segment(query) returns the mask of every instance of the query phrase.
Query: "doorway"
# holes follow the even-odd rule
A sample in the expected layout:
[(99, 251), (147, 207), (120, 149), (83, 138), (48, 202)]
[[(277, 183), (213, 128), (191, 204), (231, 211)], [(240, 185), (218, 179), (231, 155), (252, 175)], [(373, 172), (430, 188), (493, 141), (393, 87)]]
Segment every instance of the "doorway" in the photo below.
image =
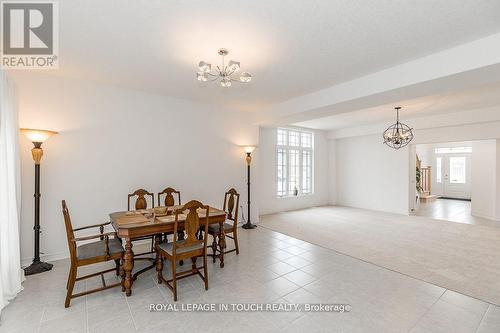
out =
[(416, 162), (416, 177), (410, 177), (410, 204), (410, 214), (444, 220), (465, 223), (498, 225), (496, 211), (496, 166), (497, 144), (496, 140), (482, 140), (480, 141), (423, 144), (416, 144), (411, 150), (413, 169), (414, 171)]
[(463, 146), (465, 147), (447, 148), (435, 148), (434, 155), (436, 170), (436, 194), (443, 198), (469, 200), (471, 199), (472, 177), (471, 165), (472, 155), (472, 146)]

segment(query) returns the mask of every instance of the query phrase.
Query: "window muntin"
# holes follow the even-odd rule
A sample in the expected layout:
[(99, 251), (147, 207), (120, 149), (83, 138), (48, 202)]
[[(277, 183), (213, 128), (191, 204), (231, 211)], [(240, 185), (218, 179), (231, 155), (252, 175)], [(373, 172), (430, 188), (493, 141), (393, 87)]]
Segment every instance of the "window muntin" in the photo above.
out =
[(303, 194), (307, 194), (312, 192), (312, 152), (307, 150), (303, 150), (302, 153), (302, 182), (301, 193)]
[(278, 197), (285, 197), (309, 194), (313, 193), (313, 156), (314, 136), (312, 132), (303, 131), (293, 129), (277, 128), (277, 153), (276, 157), (277, 167), (277, 188), (276, 192)]
[(465, 184), (466, 182), (466, 157), (450, 157), (449, 161), (450, 167), (450, 183), (459, 184)]
[(284, 196), (288, 192), (286, 187), (287, 183), (286, 181), (287, 179), (287, 168), (286, 157), (287, 159), (286, 151), (283, 149), (278, 149), (277, 152), (277, 195), (280, 196)]

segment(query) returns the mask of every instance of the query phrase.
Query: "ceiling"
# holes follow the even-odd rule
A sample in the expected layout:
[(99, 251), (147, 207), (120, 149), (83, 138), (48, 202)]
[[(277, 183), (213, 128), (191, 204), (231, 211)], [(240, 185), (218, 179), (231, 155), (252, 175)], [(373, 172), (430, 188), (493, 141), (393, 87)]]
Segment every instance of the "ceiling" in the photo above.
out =
[(302, 122), (296, 123), (293, 125), (324, 130), (334, 130), (387, 122), (395, 121), (396, 115), (394, 109), (395, 106), (401, 106), (400, 117), (402, 122), (407, 122), (408, 119), (413, 119), (433, 115), (451, 113), (486, 108), (500, 104), (500, 83), (495, 83), (478, 87), (471, 89), (452, 93), (430, 96), (383, 105), (350, 112), (343, 113)]
[[(259, 110), (279, 102), (315, 91), (438, 51), (499, 32), (500, 28), (500, 0), (399, 1), (389, 0), (283, 1), (275, 0), (247, 1), (243, 0), (209, 1), (64, 0), (59, 2), (60, 30), (60, 69), (48, 74), (95, 81), (242, 110)], [(229, 59), (241, 61), (242, 70), (252, 72), (254, 80), (250, 85), (234, 85), (229, 89), (197, 82), (195, 76), (197, 63), (202, 60), (214, 63), (219, 61), (217, 50), (222, 47), (229, 48)]]

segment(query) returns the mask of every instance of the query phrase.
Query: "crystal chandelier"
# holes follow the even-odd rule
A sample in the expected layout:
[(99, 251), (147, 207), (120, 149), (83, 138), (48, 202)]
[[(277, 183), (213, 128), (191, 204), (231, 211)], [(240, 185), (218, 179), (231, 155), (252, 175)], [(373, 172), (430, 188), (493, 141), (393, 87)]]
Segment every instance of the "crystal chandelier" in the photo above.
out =
[(383, 133), (384, 143), (390, 147), (395, 149), (399, 149), (408, 145), (412, 140), (414, 136), (412, 132), (412, 128), (405, 124), (399, 121), (399, 111), (402, 107), (395, 107), (397, 115), (397, 119), (396, 123), (392, 125)]
[(227, 49), (221, 48), (218, 52), (219, 55), (222, 56), (222, 60), (221, 67), (217, 66), (215, 70), (212, 72), (211, 64), (204, 61), (200, 61), (198, 66), (199, 70), (197, 73), (197, 80), (204, 82), (208, 82), (219, 81), (222, 87), (230, 87), (233, 81), (247, 83), (251, 81), (252, 77), (250, 73), (244, 71), (238, 79), (235, 74), (240, 68), (240, 62), (231, 60), (226, 64), (224, 57), (228, 55), (229, 51)]

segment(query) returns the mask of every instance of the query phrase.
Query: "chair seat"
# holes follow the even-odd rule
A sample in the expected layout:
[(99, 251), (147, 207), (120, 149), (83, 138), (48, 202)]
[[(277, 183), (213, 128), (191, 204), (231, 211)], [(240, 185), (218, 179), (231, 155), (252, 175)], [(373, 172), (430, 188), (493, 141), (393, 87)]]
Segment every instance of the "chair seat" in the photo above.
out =
[[(98, 257), (106, 255), (106, 249), (105, 240), (101, 240), (94, 242), (85, 244), (77, 247), (77, 259), (86, 259)], [(125, 251), (119, 239), (114, 238), (110, 238), (108, 243), (109, 249), (109, 255), (120, 253)]]
[[(177, 248), (177, 254), (181, 254), (194, 251), (199, 250), (203, 248), (203, 243), (196, 243), (189, 246), (188, 246)], [(160, 243), (159, 245), (160, 249), (167, 253), (171, 256), (173, 256), (173, 244), (174, 243), (171, 242), (167, 243)], [(179, 244), (183, 244), (183, 241), (180, 241)]]
[[(208, 227), (208, 232), (212, 234), (213, 233), (218, 233), (220, 228), (220, 225), (218, 224), (210, 224)], [(232, 230), (234, 225), (226, 222), (224, 224), (224, 230)]]

